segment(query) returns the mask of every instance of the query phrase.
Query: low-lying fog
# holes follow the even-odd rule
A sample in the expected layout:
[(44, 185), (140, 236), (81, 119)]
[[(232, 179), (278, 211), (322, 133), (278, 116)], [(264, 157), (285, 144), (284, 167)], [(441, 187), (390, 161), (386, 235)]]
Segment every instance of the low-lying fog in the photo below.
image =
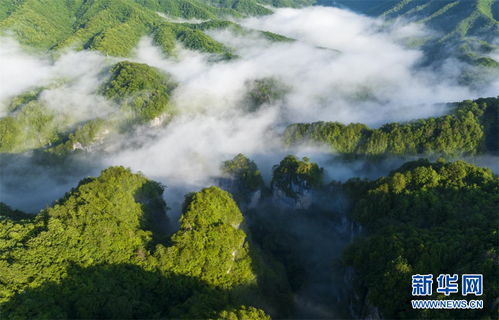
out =
[[(273, 15), (236, 21), (246, 27), (279, 33), (297, 40), (293, 42), (272, 43), (255, 34), (241, 36), (226, 30), (207, 32), (215, 39), (234, 49), (239, 59), (216, 62), (208, 55), (179, 48), (176, 57), (166, 58), (147, 36), (141, 40), (130, 60), (146, 63), (171, 74), (178, 85), (171, 99), (180, 112), (166, 127), (144, 127), (137, 131), (132, 139), (113, 139), (106, 151), (80, 157), (65, 168), (32, 164), (29, 153), (18, 157), (1, 157), (0, 200), (15, 208), (34, 213), (60, 197), (83, 177), (97, 174), (102, 169), (112, 165), (126, 166), (168, 186), (165, 196), (173, 214), (177, 215), (184, 194), (213, 184), (214, 178), (220, 175), (220, 163), (242, 153), (256, 161), (268, 181), (273, 167), (288, 153), (309, 157), (327, 169), (328, 178), (342, 180), (355, 176), (375, 178), (397, 168), (403, 159), (388, 159), (374, 165), (358, 161), (348, 163), (332, 157), (329, 150), (306, 147), (295, 150), (285, 150), (280, 143), (279, 135), (287, 124), (298, 122), (325, 121), (360, 122), (374, 126), (393, 121), (404, 121), (446, 113), (443, 103), (496, 95), (499, 91), (499, 79), (493, 79), (479, 90), (456, 83), (456, 77), (468, 67), (449, 57), (437, 70), (419, 67), (423, 52), (408, 45), (416, 38), (433, 36), (433, 32), (418, 25), (399, 22), (396, 26), (344, 10), (333, 8), (312, 7), (303, 9), (277, 9)], [(40, 98), (47, 106), (80, 121), (116, 114), (117, 107), (96, 93), (105, 78), (104, 69), (122, 59), (106, 57), (96, 52), (65, 52), (51, 56), (26, 51), (13, 40), (3, 38), (0, 43), (0, 115), (5, 116), (10, 98), (35, 87), (46, 87)], [(282, 99), (251, 112), (245, 106), (245, 96), (252, 79), (275, 78), (288, 92)]]

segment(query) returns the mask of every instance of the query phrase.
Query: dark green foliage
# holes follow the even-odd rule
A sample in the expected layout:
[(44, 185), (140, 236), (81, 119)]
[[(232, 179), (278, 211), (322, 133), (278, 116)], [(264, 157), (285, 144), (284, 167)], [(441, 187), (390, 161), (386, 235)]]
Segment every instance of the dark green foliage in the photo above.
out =
[[(467, 318), (496, 317), (494, 302), (499, 293), (498, 282), (493, 280), (499, 277), (497, 266), (497, 243), (499, 192), (499, 179), (488, 169), (484, 169), (459, 161), (452, 163), (439, 162), (435, 163), (421, 160), (408, 163), (389, 175), (372, 182), (365, 182), (366, 188), (351, 188), (355, 194), (355, 202), (352, 218), (366, 228), (366, 237), (358, 239), (345, 253), (345, 261), (356, 269), (357, 293), (366, 298), (369, 303), (380, 307), (383, 316), (387, 318), (441, 318)], [(411, 307), (411, 274), (432, 274), (437, 275), (443, 273), (453, 274), (474, 273), (483, 274), (486, 281), (484, 296), (484, 310), (456, 311), (414, 311)], [(464, 299), (459, 293), (449, 298)], [(437, 294), (437, 298), (444, 298)]]
[(481, 98), (474, 101), (468, 100), (456, 105), (455, 113), (462, 116), (469, 112), (473, 113), (479, 121), (482, 126), (484, 133), (484, 138), (480, 147), (479, 151), (484, 152), (495, 153), (499, 152), (499, 98)]
[(201, 1), (191, 0), (180, 1), (172, 0), (133, 0), (137, 3), (145, 7), (153, 10), (157, 12), (161, 12), (169, 16), (176, 17), (182, 17), (188, 19), (209, 19), (216, 18), (219, 14), (230, 13), (208, 5)]
[(220, 43), (214, 40), (201, 31), (196, 29), (192, 29), (182, 25), (177, 25), (172, 28), (175, 34), (177, 40), (181, 42), (186, 48), (193, 50), (197, 50), (209, 53), (223, 54), (226, 58), (230, 58), (232, 55), (230, 52), (230, 50)]
[(123, 61), (113, 66), (110, 71), (111, 77), (107, 83), (103, 86), (102, 91), (105, 96), (116, 100), (124, 110), (132, 113), (132, 117), (142, 122), (152, 120), (165, 113), (170, 118), (173, 114), (173, 109), (169, 103), (169, 95), (174, 86), (168, 77), (154, 68), (144, 64)]
[(224, 162), (222, 168), (222, 173), (230, 176), (235, 179), (239, 180), (247, 187), (249, 191), (256, 191), (264, 185), (263, 179), (259, 170), (256, 164), (242, 154), (238, 154), (231, 160)]
[(210, 0), (215, 5), (227, 8), (230, 8), (243, 13), (247, 15), (262, 15), (271, 14), (272, 10), (266, 8), (260, 5), (257, 1), (253, 0)]
[(220, 54), (226, 58), (232, 58), (231, 50), (204, 33), (201, 28), (197, 27), (197, 24), (177, 23), (163, 23), (154, 31), (154, 41), (162, 48), (165, 53), (170, 54), (174, 53), (175, 46), (177, 41), (183, 44), (183, 46), (189, 49), (214, 54)]
[(104, 141), (105, 137), (109, 134), (112, 129), (112, 123), (103, 119), (98, 118), (96, 119), (90, 120), (78, 127), (63, 140), (61, 141), (53, 147), (46, 149), (46, 151), (52, 154), (63, 156), (67, 154), (78, 150), (91, 151), (95, 146)]
[(273, 42), (292, 42), (295, 40), (288, 37), (282, 35), (267, 31), (264, 31), (260, 33), (267, 39)]
[(376, 155), (393, 154), (400, 155), (423, 154), (436, 154), (449, 155), (472, 154), (484, 152), (497, 152), (498, 124), (497, 116), (499, 108), (499, 98), (488, 98), (471, 101), (464, 101), (456, 105), (450, 115), (434, 118), (424, 119), (402, 124), (392, 123), (384, 125), (378, 129), (371, 129), (361, 124), (351, 124), (347, 125), (331, 122), (320, 122), (308, 124), (294, 124), (289, 126), (284, 133), (284, 140), (287, 145), (305, 142), (309, 142), (329, 145), (335, 152), (357, 155)]
[(156, 44), (161, 48), (164, 53), (169, 54), (173, 53), (176, 45), (176, 34), (168, 24), (163, 24), (155, 29), (153, 39)]
[(244, 29), (240, 25), (234, 22), (226, 20), (210, 20), (205, 22), (197, 23), (187, 23), (183, 24), (186, 25), (193, 29), (202, 30), (225, 29), (229, 28), (235, 31), (241, 31)]
[(24, 106), (30, 102), (38, 100), (40, 94), (43, 90), (43, 88), (37, 88), (37, 89), (25, 92), (11, 99), (8, 108), (9, 111), (14, 112), (19, 110)]
[(8, 115), (0, 119), (0, 152), (14, 153), (37, 149), (42, 149), (58, 155), (63, 155), (76, 150), (90, 151), (95, 145), (102, 143), (107, 135), (119, 129), (129, 130), (132, 125), (154, 121), (160, 124), (170, 119), (176, 113), (169, 101), (171, 92), (175, 86), (169, 76), (150, 66), (143, 64), (122, 61), (113, 66), (110, 70), (110, 78), (101, 88), (101, 93), (118, 104), (123, 112), (120, 117), (113, 120), (95, 119), (77, 123), (69, 116), (64, 114), (58, 114), (44, 105), (39, 96), (43, 89), (30, 91), (15, 97), (10, 102)]
[(265, 187), (262, 176), (256, 164), (242, 154), (238, 154), (233, 159), (224, 162), (221, 169), (222, 173), (226, 177), (222, 183), (234, 196), (238, 200), (248, 203), (252, 194), (258, 191), (262, 191)]
[(266, 0), (262, 2), (264, 2), (276, 7), (301, 7), (313, 5), (317, 3), (317, 1), (315, 0)]
[[(211, 287), (197, 279), (174, 274), (165, 274), (155, 270), (149, 270), (133, 264), (113, 264), (109, 265), (100, 265), (84, 268), (73, 265), (68, 270), (67, 276), (61, 282), (47, 282), (36, 288), (29, 288), (22, 294), (14, 296), (10, 301), (2, 305), (3, 314), (8, 319), (30, 318), (57, 319), (159, 319), (171, 318), (178, 319), (199, 319), (218, 318), (225, 315), (230, 318), (234, 315), (257, 315), (264, 319), (269, 319), (262, 310), (251, 307), (242, 306), (236, 309), (232, 305), (229, 292)], [(222, 311), (219, 316), (218, 311), (227, 308), (232, 311)]]
[(0, 205), (0, 311), (4, 318), (210, 318), (218, 316), (228, 318), (256, 315), (263, 319), (268, 319), (261, 310), (241, 305), (242, 300), (249, 301), (252, 294), (256, 294), (256, 280), (244, 232), (239, 227), (243, 219), (241, 213), (228, 193), (213, 187), (190, 196), (181, 220), (181, 229), (173, 235), (169, 246), (159, 237), (155, 239), (160, 219), (166, 219), (162, 186), (122, 167), (113, 167), (103, 171), (98, 178), (87, 178), (53, 206), (32, 217), (12, 210), (4, 205)]
[(217, 226), (215, 225), (225, 224), (230, 225), (237, 229), (243, 219), (242, 215), (229, 193), (216, 187), (210, 187), (199, 192), (188, 196), (184, 205), (185, 207), (181, 220), (181, 228), (185, 229), (200, 228), (208, 227), (212, 225)]
[(455, 36), (466, 37), (475, 37), (484, 36), (488, 38), (493, 38), (496, 31), (494, 29), (498, 23), (493, 14), (492, 7), (496, 0), (450, 0), (446, 1), (432, 0), (381, 0), (377, 1), (363, 0), (358, 1), (342, 0), (319, 0), (318, 3), (324, 5), (340, 5), (351, 8), (357, 11), (371, 15), (381, 15), (388, 19), (401, 17), (424, 24), (441, 32), (444, 39)]
[(25, 213), (21, 211), (10, 208), (9, 206), (4, 203), (0, 202), (0, 219), (5, 219), (5, 218), (9, 219), (16, 220), (28, 219), (32, 217), (32, 215)]
[(273, 189), (277, 188), (283, 191), (289, 198), (297, 198), (300, 192), (299, 190), (307, 190), (317, 188), (323, 185), (323, 169), (305, 157), (301, 160), (292, 155), (288, 155), (278, 165), (274, 166), (271, 185)]
[(106, 0), (69, 2), (62, 0), (56, 0), (48, 2), (37, 0), (27, 0), (8, 17), (0, 22), (0, 29), (13, 31), (21, 42), (41, 48), (48, 49), (71, 45), (81, 48), (90, 48), (100, 50), (106, 53), (116, 55), (127, 55), (130, 49), (134, 47), (141, 36), (146, 34), (150, 25), (160, 18), (153, 12), (149, 12), (127, 0), (110, 1)]
[(99, 118), (90, 120), (76, 124), (71, 123), (72, 119), (64, 115), (58, 115), (53, 111), (49, 109), (37, 99), (41, 90), (34, 91), (25, 93), (13, 98), (9, 106), (10, 111), (8, 115), (0, 119), (0, 152), (9, 153), (17, 153), (29, 150), (44, 150), (56, 154), (63, 155), (76, 150), (90, 150), (95, 145), (101, 143), (108, 134), (113, 130), (116, 125), (115, 121), (101, 119)]
[(58, 42), (69, 36), (71, 32), (71, 21), (69, 11), (65, 0), (55, 0), (48, 3), (37, 0), (26, 0), (21, 3), (15, 3), (19, 1), (11, 0), (1, 1), (10, 7), (9, 14), (5, 15), (2, 11), (3, 20), (0, 21), (0, 29), (14, 32), (21, 42), (29, 44), (34, 44), (47, 49), (53, 46)]
[[(125, 168), (117, 167), (103, 171), (100, 177), (82, 181), (78, 188), (69, 193), (55, 205), (34, 217), (34, 223), (43, 225), (42, 232), (28, 234), (17, 242), (22, 245), (2, 253), (0, 263), (2, 282), (3, 302), (9, 297), (27, 286), (37, 287), (47, 281), (58, 281), (64, 277), (68, 266), (75, 263), (80, 266), (85, 267), (101, 263), (130, 263), (142, 261), (147, 253), (143, 249), (151, 239), (151, 233), (141, 229), (142, 221), (148, 213), (134, 198), (134, 193), (148, 184), (147, 179), (139, 175), (133, 175)], [(2, 221), (2, 241), (10, 241), (11, 235), (6, 228), (15, 228)], [(162, 188), (156, 187), (156, 197), (161, 197)]]
[(256, 33), (273, 42), (280, 42), (293, 41), (292, 39), (273, 33), (269, 32), (249, 30), (233, 22), (225, 20), (209, 20), (209, 21), (198, 23), (163, 23), (154, 30), (153, 37), (156, 44), (161, 47), (166, 54), (175, 54), (174, 50), (177, 41), (181, 43), (185, 47), (189, 49), (208, 53), (221, 55), (223, 59), (231, 59), (236, 57), (232, 49), (225, 46), (221, 43), (208, 36), (204, 31), (215, 29), (228, 29), (237, 34), (242, 36)]
[(248, 35), (252, 33), (255, 33), (260, 35), (266, 39), (273, 42), (291, 42), (295, 40), (282, 35), (266, 31), (259, 31), (245, 28), (240, 25), (235, 23), (231, 21), (223, 20), (211, 20), (206, 22), (198, 23), (192, 23), (194, 24), (186, 23), (185, 25), (192, 29), (201, 30), (224, 29), (228, 29), (233, 32), (239, 35)]

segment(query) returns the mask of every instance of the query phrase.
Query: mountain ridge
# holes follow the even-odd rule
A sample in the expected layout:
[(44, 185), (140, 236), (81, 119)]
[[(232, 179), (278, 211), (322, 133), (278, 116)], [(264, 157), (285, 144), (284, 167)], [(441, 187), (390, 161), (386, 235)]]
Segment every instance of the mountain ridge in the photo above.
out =
[(499, 4), (497, 0), (396, 0), (388, 0), (372, 1), (362, 0), (358, 1), (342, 0), (318, 0), (317, 4), (321, 5), (343, 7), (367, 15), (377, 17), (382, 17), (390, 21), (401, 19), (423, 25), (436, 32), (432, 40), (425, 43), (423, 47), (429, 54), (433, 60), (441, 60), (452, 54), (456, 55), (461, 59), (472, 64), (498, 68), (499, 62), (490, 57), (491, 52), (499, 49), (497, 42), (499, 35)]
[[(166, 1), (102, 0), (76, 1), (56, 0), (52, 1), (36, 0), (6, 0), (0, 7), (0, 30), (4, 36), (13, 36), (22, 44), (44, 50), (54, 50), (70, 47), (80, 50), (85, 49), (97, 50), (112, 56), (128, 56), (142, 36), (150, 36), (169, 55), (177, 40), (184, 43), (186, 47), (212, 53), (228, 53), (223, 46), (201, 31), (184, 23), (173, 23), (164, 18), (164, 15), (185, 19), (220, 20), (229, 17), (270, 14), (271, 10), (259, 4), (254, 0), (246, 0), (238, 2), (239, 6), (227, 3), (216, 6), (206, 2), (195, 0), (176, 0)], [(293, 4), (289, 1), (284, 3)]]

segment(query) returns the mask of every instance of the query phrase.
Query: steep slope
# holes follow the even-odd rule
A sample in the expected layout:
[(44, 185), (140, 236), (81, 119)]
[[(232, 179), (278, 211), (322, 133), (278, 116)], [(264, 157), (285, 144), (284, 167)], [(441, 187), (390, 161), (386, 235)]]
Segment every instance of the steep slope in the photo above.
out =
[[(0, 20), (0, 27), (7, 35), (13, 34), (21, 43), (47, 50), (68, 47), (79, 49), (91, 49), (98, 50), (106, 54), (118, 56), (127, 56), (131, 49), (135, 47), (142, 36), (148, 35), (152, 36), (156, 34), (159, 28), (173, 27), (155, 12), (130, 0), (102, 0), (86, 1), (81, 3), (58, 0), (47, 2), (40, 0), (27, 0), (4, 9), (4, 18)], [(205, 9), (193, 10), (186, 5), (190, 2), (181, 2), (184, 6), (179, 9), (172, 10), (171, 15), (190, 18), (208, 19), (215, 18), (219, 15), (215, 8), (209, 7)], [(164, 42), (169, 41), (175, 43), (176, 33), (172, 32), (168, 39), (155, 37), (163, 48), (168, 47)]]
[[(260, 15), (273, 13), (256, 0), (226, 1), (170, 0), (106, 0), (74, 1), (56, 0), (52, 1), (36, 0), (4, 0), (0, 5), (0, 31), (5, 35), (14, 35), (21, 43), (46, 50), (67, 47), (98, 50), (108, 55), (127, 56), (142, 36), (148, 35), (153, 37), (166, 53), (170, 53), (176, 41), (181, 41), (189, 48), (214, 53), (228, 53), (223, 46), (199, 30), (193, 28), (188, 24), (177, 24), (168, 22), (164, 16), (176, 18), (208, 20), (249, 15)], [(295, 5), (306, 4), (306, 1), (277, 1), (272, 5)]]
[(360, 1), (338, 0), (319, 0), (316, 4), (323, 5), (346, 7), (358, 12), (373, 16), (383, 16), (390, 19), (402, 17), (414, 21), (427, 24), (437, 30), (442, 31), (444, 35), (455, 34), (462, 36), (475, 36), (494, 37), (494, 35), (486, 32), (496, 32), (498, 15), (497, 8), (497, 0), (396, 0)]
[(221, 171), (223, 176), (219, 181), (220, 186), (231, 193), (240, 206), (243, 204), (247, 205), (253, 201), (258, 201), (265, 189), (264, 180), (255, 162), (252, 161), (242, 154), (238, 154), (231, 160), (224, 161), (221, 167)]
[(139, 174), (134, 174), (122, 167), (112, 167), (103, 171), (99, 177), (86, 179), (53, 206), (32, 217), (12, 210), (4, 205), (0, 205), (0, 310), (3, 318), (209, 318), (223, 316), (232, 318), (236, 315), (258, 319), (269, 319), (263, 311), (241, 305), (254, 300), (257, 293), (257, 277), (253, 265), (258, 254), (250, 253), (246, 235), (241, 226), (243, 216), (229, 194), (215, 187), (193, 194), (187, 200), (179, 231), (172, 236), (170, 244), (162, 238), (166, 206), (161, 196), (163, 187)]
[[(372, 182), (367, 182), (353, 179), (345, 184), (353, 196), (352, 219), (364, 227), (364, 235), (356, 239), (344, 255), (346, 264), (355, 268), (355, 293), (352, 298), (355, 306), (354, 318), (369, 318), (375, 315), (373, 305), (379, 308), (379, 318), (400, 319), (440, 318), (479, 319), (495, 318), (497, 314), (496, 300), (499, 288), (496, 280), (488, 282), (480, 299), (484, 299), (484, 308), (477, 310), (415, 310), (411, 308), (411, 275), (418, 274), (435, 274), (444, 273), (461, 275), (472, 272), (483, 275), (485, 279), (498, 279), (497, 256), (498, 199), (499, 181), (492, 171), (459, 161), (448, 163), (440, 161), (431, 164), (427, 159), (407, 163), (389, 175)], [(476, 299), (469, 296), (463, 297), (460, 292), (446, 297), (437, 294), (437, 299)]]

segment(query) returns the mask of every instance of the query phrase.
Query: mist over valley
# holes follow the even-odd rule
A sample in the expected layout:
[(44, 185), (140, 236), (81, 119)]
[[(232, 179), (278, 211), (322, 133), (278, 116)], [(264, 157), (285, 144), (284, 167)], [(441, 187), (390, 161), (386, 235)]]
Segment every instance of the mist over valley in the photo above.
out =
[[(389, 1), (355, 2), (259, 1), (219, 2), (191, 0), (165, 1), (55, 1), (49, 5), (40, 0), (8, 1), (0, 5), (0, 275), (0, 312), (8, 318), (66, 318), (307, 319), (457, 317), (494, 317), (498, 297), (497, 236), (499, 121), (499, 35), (497, 1), (474, 0), (472, 12), (459, 1)], [(484, 310), (411, 310), (411, 275), (416, 273), (485, 274)]]

